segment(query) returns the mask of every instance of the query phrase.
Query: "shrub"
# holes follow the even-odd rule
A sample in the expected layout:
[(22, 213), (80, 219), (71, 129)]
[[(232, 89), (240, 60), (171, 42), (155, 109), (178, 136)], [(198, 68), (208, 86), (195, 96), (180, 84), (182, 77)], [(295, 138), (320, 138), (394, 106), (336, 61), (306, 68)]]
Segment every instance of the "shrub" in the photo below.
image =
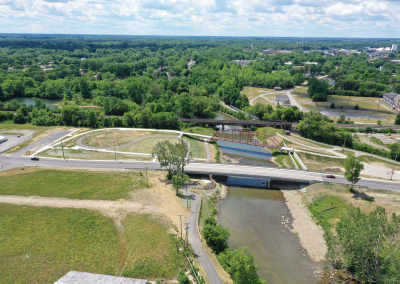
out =
[(230, 235), (229, 231), (230, 230), (220, 225), (216, 225), (217, 223), (215, 219), (211, 217), (210, 217), (205, 220), (205, 225), (203, 231), (204, 237), (207, 243), (213, 251), (217, 254), (219, 254), (227, 249), (228, 247), (227, 241)]
[(190, 282), (188, 277), (181, 269), (178, 274), (177, 281), (178, 279), (179, 284), (190, 284)]
[(357, 105), (355, 105), (354, 108), (355, 110), (359, 110), (359, 106)]
[(335, 104), (332, 102), (330, 106), (330, 108), (335, 109)]

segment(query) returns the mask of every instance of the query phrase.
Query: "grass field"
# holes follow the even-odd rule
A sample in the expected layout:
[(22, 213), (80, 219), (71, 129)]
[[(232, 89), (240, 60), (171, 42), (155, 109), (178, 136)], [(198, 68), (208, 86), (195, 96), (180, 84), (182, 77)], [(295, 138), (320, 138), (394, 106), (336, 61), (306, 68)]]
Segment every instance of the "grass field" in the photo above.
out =
[(0, 173), (0, 195), (7, 195), (37, 196), (48, 197), (60, 197), (78, 199), (98, 199), (109, 200), (128, 199), (130, 196), (128, 192), (145, 187), (144, 178), (138, 173), (102, 172), (78, 171), (68, 171), (28, 168), (24, 170), (18, 168), (10, 170), (4, 171)]
[(115, 274), (118, 265), (119, 243), (119, 236), (113, 220), (102, 216), (96, 212), (85, 210), (38, 207), (31, 207), (0, 204), (0, 283), (53, 283), (70, 270), (107, 274)]
[(183, 129), (184, 132), (186, 132), (198, 134), (212, 136), (216, 133), (215, 132), (211, 127), (191, 127), (189, 128)]
[[(64, 154), (66, 159), (75, 159), (98, 160), (115, 160), (115, 154), (111, 152), (102, 152), (92, 151), (80, 149), (64, 149)], [(151, 156), (132, 155), (117, 153), (117, 160), (143, 161), (147, 161), (152, 160)], [(61, 147), (52, 148), (39, 153), (37, 156), (42, 157), (46, 157), (63, 158), (63, 155)]]
[(313, 170), (320, 171), (321, 167), (322, 159), (323, 158), (322, 170), (322, 171), (329, 172), (339, 172), (337, 173), (343, 172), (344, 166), (344, 159), (326, 157), (326, 155), (324, 158), (322, 156), (305, 153), (298, 152), (297, 154), (306, 166), (308, 169)]
[(183, 138), (190, 142), (190, 150), (192, 154), (192, 157), (195, 158), (206, 159), (207, 157), (205, 146), (205, 142), (204, 142), (203, 138), (199, 138), (199, 140), (198, 140), (195, 138), (185, 136), (187, 137)]
[(131, 145), (125, 147), (119, 148), (116, 150), (123, 152), (144, 153), (151, 153), (154, 146), (159, 142), (161, 142), (167, 140), (171, 142), (171, 143), (175, 143), (179, 142), (179, 138), (159, 137), (149, 137), (151, 138), (146, 138), (139, 141)]
[(328, 230), (333, 224), (333, 219), (339, 218), (346, 209), (346, 202), (340, 198), (336, 196), (328, 195), (323, 195), (316, 198), (313, 202), (309, 204), (309, 210), (317, 220), (317, 225), (321, 225), (324, 230)]
[(157, 218), (149, 215), (129, 214), (123, 222), (124, 230), (124, 236), (126, 245), (124, 257), (124, 263), (122, 273), (123, 276), (139, 278), (165, 278), (170, 279), (175, 277), (180, 268), (185, 270), (185, 264), (186, 260), (183, 254), (177, 251), (177, 242), (176, 238), (168, 233), (169, 225), (163, 218)]
[(118, 232), (113, 220), (93, 211), (86, 210), (20, 206), (1, 204), (0, 209), (0, 264), (0, 283), (53, 283), (69, 271), (73, 270), (104, 274), (117, 275), (155, 280), (159, 278), (174, 279), (180, 269), (185, 270), (187, 263), (182, 253), (178, 252), (176, 248), (176, 238), (169, 233), (169, 224), (164, 219), (153, 217), (149, 215), (129, 214), (123, 222), (124, 232)]
[(92, 135), (85, 138), (82, 141), (83, 144), (88, 146), (95, 147), (113, 147), (115, 139), (115, 146), (120, 146), (128, 143), (135, 139), (142, 137), (149, 136), (152, 134), (146, 131), (110, 131), (108, 132), (103, 132), (96, 135)]

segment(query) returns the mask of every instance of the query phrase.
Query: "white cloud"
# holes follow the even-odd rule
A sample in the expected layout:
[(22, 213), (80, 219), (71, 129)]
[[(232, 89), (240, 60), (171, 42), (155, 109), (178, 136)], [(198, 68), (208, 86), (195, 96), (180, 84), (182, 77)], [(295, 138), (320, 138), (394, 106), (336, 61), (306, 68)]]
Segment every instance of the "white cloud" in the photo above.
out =
[(399, 32), (400, 8), (399, 1), (359, 0), (341, 0), (337, 1), (325, 0), (0, 0), (0, 32), (65, 33), (124, 34), (218, 35), (263, 36), (351, 36), (355, 34), (367, 37), (381, 37), (390, 36)]

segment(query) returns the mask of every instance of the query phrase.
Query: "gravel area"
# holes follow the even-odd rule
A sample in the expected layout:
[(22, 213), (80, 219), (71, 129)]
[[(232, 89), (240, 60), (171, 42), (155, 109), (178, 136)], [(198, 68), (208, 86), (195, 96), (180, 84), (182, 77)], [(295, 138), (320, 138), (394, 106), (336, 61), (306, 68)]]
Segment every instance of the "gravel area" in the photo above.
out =
[(298, 234), (300, 242), (304, 249), (306, 249), (309, 255), (313, 260), (317, 262), (325, 260), (325, 256), (327, 252), (327, 246), (325, 240), (323, 236), (324, 233), (321, 227), (315, 224), (313, 220), (312, 216), (308, 209), (303, 203), (301, 195), (301, 192), (293, 190), (282, 190), (283, 193), (286, 200), (286, 203), (291, 213), (293, 219), (292, 226), (292, 232)]

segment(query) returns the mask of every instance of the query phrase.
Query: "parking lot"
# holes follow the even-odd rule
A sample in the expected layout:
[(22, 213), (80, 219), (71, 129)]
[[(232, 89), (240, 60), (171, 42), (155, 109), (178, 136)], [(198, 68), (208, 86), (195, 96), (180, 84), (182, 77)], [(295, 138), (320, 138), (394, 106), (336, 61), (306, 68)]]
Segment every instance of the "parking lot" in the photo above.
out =
[(17, 135), (8, 135), (2, 134), (0, 135), (8, 138), (8, 141), (5, 142), (0, 144), (0, 153), (2, 153), (13, 147), (14, 147), (24, 142), (32, 137), (33, 133), (33, 132), (29, 134), (23, 136), (17, 137)]

